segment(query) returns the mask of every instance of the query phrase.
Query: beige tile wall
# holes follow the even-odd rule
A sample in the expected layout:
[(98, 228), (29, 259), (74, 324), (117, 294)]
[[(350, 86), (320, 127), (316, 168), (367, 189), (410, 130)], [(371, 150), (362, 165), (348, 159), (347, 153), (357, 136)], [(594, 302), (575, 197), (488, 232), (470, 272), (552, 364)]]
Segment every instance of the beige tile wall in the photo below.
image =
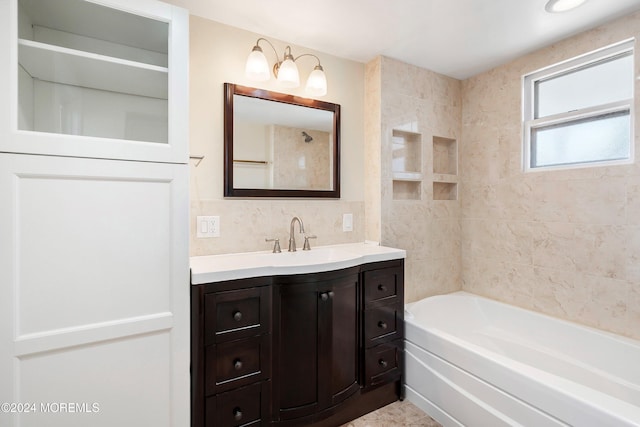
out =
[[(196, 200), (191, 202), (191, 230), (196, 230), (196, 215), (219, 215), (221, 222), (221, 237), (201, 239), (195, 237), (195, 232), (191, 232), (190, 248), (191, 256), (270, 250), (274, 244), (265, 242), (265, 238), (278, 238), (283, 251), (287, 251), (291, 220), (295, 215), (302, 219), (307, 233), (318, 237), (310, 241), (312, 247), (317, 246), (364, 241), (364, 202), (337, 200), (286, 200), (276, 199), (272, 200)], [(353, 232), (342, 232), (342, 213), (353, 213)], [(295, 237), (298, 249), (302, 248), (304, 240), (296, 224)]]
[[(523, 173), (521, 161), (521, 75), (640, 34), (640, 14), (634, 14), (558, 43), (462, 82), (384, 57), (374, 59), (365, 68), (366, 85), (365, 156), (372, 169), (365, 174), (371, 182), (366, 188), (366, 236), (380, 234), (383, 244), (406, 249), (406, 301), (461, 289), (562, 318), (640, 339), (640, 165), (631, 165)], [(394, 200), (391, 170), (390, 133), (395, 126), (423, 134), (423, 179), (421, 200)], [(433, 135), (458, 140), (458, 201), (432, 201), (432, 152), (429, 144)], [(634, 151), (640, 152), (637, 137)]]
[[(521, 78), (523, 74), (631, 37), (637, 37), (640, 30), (640, 14), (634, 14), (543, 49), (505, 65), (462, 82), (462, 141), (460, 155), (462, 211), (462, 288), (468, 291), (559, 317), (640, 339), (640, 166), (634, 165), (523, 173), (521, 163)], [(640, 63), (640, 53), (636, 52), (636, 64)], [(636, 137), (635, 151), (640, 153)]]
[[(365, 172), (370, 191), (366, 193), (367, 213), (367, 237), (379, 234), (382, 244), (407, 250), (405, 274), (405, 300), (412, 301), (433, 295), (451, 292), (460, 289), (461, 277), (461, 263), (460, 200), (433, 200), (433, 136), (459, 140), (460, 134), (461, 112), (461, 86), (460, 81), (385, 57), (379, 57), (367, 64), (365, 71), (367, 94), (365, 105), (367, 117), (365, 155), (368, 164), (373, 166)], [(422, 167), (423, 179), (418, 200), (394, 200), (391, 139), (393, 128), (422, 134)], [(370, 198), (381, 207), (371, 206), (376, 216), (369, 213)]]

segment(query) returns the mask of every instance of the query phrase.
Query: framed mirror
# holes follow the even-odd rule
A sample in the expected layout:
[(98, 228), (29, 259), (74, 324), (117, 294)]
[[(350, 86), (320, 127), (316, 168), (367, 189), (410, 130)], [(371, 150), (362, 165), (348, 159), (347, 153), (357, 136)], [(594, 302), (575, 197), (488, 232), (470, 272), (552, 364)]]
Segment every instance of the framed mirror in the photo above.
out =
[(224, 84), (224, 197), (305, 197), (340, 198), (340, 105), (336, 104), (227, 83)]

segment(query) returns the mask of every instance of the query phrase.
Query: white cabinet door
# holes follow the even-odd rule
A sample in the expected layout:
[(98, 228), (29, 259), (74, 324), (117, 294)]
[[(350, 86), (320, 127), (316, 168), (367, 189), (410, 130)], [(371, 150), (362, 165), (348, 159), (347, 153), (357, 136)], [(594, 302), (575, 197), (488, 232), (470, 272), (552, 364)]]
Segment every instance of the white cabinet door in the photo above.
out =
[(0, 104), (0, 152), (57, 155), (63, 156), (182, 163), (188, 163), (188, 11), (177, 7), (151, 0), (0, 0), (0, 93), (4, 94)]
[(188, 258), (188, 173), (186, 165), (7, 154), (0, 155), (0, 402), (15, 403), (14, 412), (0, 411), (0, 426), (35, 426), (62, 427), (165, 426), (184, 427), (189, 425), (189, 281)]

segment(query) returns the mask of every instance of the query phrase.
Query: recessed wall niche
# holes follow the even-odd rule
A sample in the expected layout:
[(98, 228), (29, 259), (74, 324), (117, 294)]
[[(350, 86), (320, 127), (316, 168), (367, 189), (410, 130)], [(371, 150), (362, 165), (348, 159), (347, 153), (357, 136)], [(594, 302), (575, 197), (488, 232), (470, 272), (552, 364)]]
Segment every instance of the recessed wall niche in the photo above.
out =
[(433, 174), (444, 174), (457, 175), (457, 140), (435, 136), (433, 138)]
[(422, 170), (422, 134), (414, 132), (397, 129), (393, 129), (391, 137), (392, 157), (393, 195), (393, 200), (421, 200), (423, 175)]
[(457, 200), (457, 183), (439, 182), (433, 181), (433, 200)]
[(421, 200), (422, 186), (420, 181), (411, 181), (393, 180), (393, 200)]
[(433, 151), (433, 172), (434, 176), (433, 183), (433, 200), (458, 200), (457, 181), (457, 141), (454, 139), (436, 136), (433, 136), (432, 143)]

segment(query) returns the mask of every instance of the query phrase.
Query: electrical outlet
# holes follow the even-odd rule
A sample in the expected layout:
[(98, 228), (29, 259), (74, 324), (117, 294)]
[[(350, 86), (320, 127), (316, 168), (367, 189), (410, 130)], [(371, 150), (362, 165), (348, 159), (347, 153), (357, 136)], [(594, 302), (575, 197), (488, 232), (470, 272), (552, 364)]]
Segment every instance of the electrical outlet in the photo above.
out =
[(350, 213), (345, 213), (347, 214), (343, 214), (343, 230), (344, 232), (348, 232), (353, 231), (353, 215)]
[(197, 226), (197, 237), (201, 238), (220, 237), (220, 216), (197, 216), (196, 220)]

